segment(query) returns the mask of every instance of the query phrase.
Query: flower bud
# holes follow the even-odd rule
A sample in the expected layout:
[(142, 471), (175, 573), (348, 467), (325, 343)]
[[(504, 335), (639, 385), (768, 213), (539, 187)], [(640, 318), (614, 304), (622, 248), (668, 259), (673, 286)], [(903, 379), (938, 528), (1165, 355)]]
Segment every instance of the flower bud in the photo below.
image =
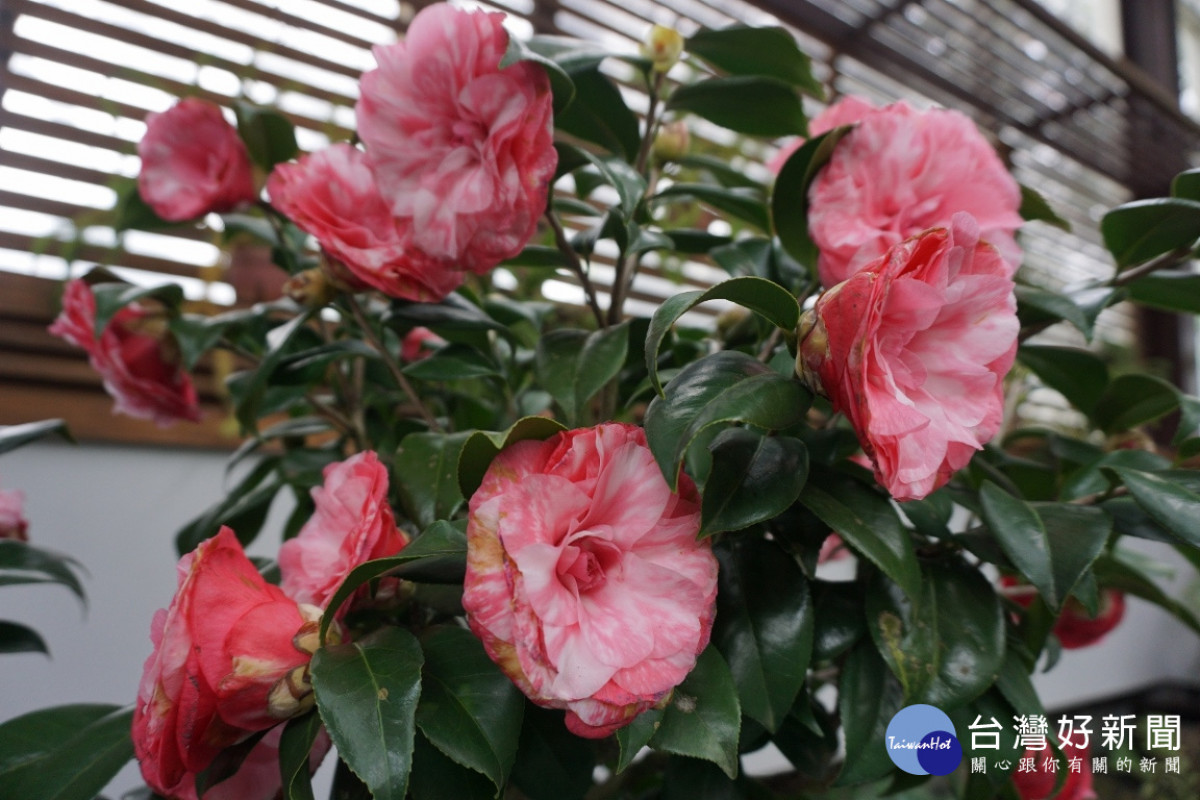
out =
[(814, 308), (805, 312), (801, 318), (797, 330), (798, 342), (795, 373), (811, 389), (818, 394), (825, 395), (819, 372), (820, 365), (829, 357), (829, 347), (828, 334), (824, 322)]
[(316, 268), (311, 268), (290, 277), (283, 286), (283, 294), (302, 306), (312, 308), (319, 308), (329, 303), (337, 295), (337, 289), (323, 270)]
[(655, 24), (648, 33), (641, 46), (642, 55), (651, 61), (654, 71), (665, 73), (670, 70), (678, 61), (683, 51), (684, 45), (684, 39), (678, 31), (662, 25)]
[(9, 539), (19, 541), (28, 541), (27, 532), (28, 523), (23, 514), (24, 494), (19, 490), (0, 490), (0, 540)]
[(653, 154), (657, 160), (661, 162), (678, 161), (687, 155), (690, 147), (690, 134), (686, 121), (678, 120), (664, 125), (659, 129), (653, 145)]

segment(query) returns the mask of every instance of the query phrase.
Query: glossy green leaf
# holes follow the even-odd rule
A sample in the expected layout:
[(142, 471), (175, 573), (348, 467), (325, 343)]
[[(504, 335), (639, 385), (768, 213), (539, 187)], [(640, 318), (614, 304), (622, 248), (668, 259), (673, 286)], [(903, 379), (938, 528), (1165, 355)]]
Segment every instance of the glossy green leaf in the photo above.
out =
[(786, 252), (800, 263), (810, 268), (815, 267), (817, 251), (809, 236), (807, 227), (808, 207), (808, 189), (818, 172), (829, 160), (837, 144), (852, 128), (843, 126), (809, 139), (787, 159), (776, 178), (771, 203), (773, 227)]
[(717, 614), (712, 640), (725, 657), (737, 687), (742, 713), (760, 723), (771, 733), (778, 729), (804, 684), (813, 644), (814, 616), (806, 579), (793, 558), (776, 544), (756, 536), (730, 538), (715, 549), (720, 565)]
[(499, 367), (489, 356), (470, 346), (459, 344), (450, 344), (426, 357), (405, 366), (402, 370), (407, 376), (428, 381), (440, 381), (459, 380), (491, 376), (499, 374)]
[(728, 245), (731, 241), (729, 236), (712, 234), (706, 231), (687, 229), (674, 229), (666, 233), (672, 240), (676, 252), (691, 254), (698, 254), (707, 253), (717, 247)]
[(1020, 184), (1021, 202), (1019, 213), (1022, 219), (1026, 221), (1041, 221), (1069, 232), (1071, 228), (1070, 223), (1057, 214), (1043, 195), (1030, 187)]
[(463, 497), (470, 498), (479, 486), (493, 459), (504, 449), (520, 441), (529, 439), (544, 440), (566, 429), (560, 422), (544, 417), (533, 416), (521, 418), (504, 432), (474, 431), (464, 444), (459, 458), (458, 475), (459, 484)]
[(1113, 472), (1117, 474), (1139, 505), (1154, 521), (1183, 541), (1195, 546), (1200, 546), (1200, 494), (1164, 477), (1140, 471), (1113, 467)]
[(261, 361), (252, 372), (236, 407), (236, 416), (244, 431), (253, 431), (256, 427), (256, 423), (263, 400), (267, 393), (272, 376), (287, 354), (288, 346), (296, 336), (307, 325), (315, 310), (306, 310), (294, 318), (272, 330), (268, 335), (268, 348)]
[(375, 800), (404, 800), (411, 770), (416, 708), (421, 692), (422, 651), (415, 637), (404, 628), (386, 627), (358, 642), (323, 647), (314, 654), (311, 664), (311, 676), (320, 715), (340, 756), (370, 789)]
[(1191, 169), (1177, 174), (1172, 181), (1170, 191), (1171, 196), (1181, 198), (1200, 201), (1200, 169)]
[(1023, 715), (1045, 715), (1043, 704), (1031, 680), (1029, 670), (1015, 651), (1010, 648), (1006, 655), (996, 682), (996, 687), (1007, 701)]
[(798, 382), (782, 376), (748, 355), (734, 351), (722, 351), (689, 364), (669, 384), (664, 395), (653, 399), (646, 413), (645, 425), (648, 444), (671, 489), (677, 485), (679, 470), (689, 446), (704, 429), (721, 423), (742, 422), (764, 429), (777, 430), (791, 426), (802, 419), (811, 401), (810, 395)]
[(588, 402), (594, 397), (619, 374), (625, 363), (629, 345), (629, 323), (623, 323), (590, 333), (584, 341), (575, 370), (572, 386), (574, 396), (573, 407), (580, 414)]
[(0, 786), (4, 786), (5, 797), (44, 800), (92, 800), (134, 756), (130, 732), (133, 710), (93, 705), (70, 705), (36, 711), (5, 722), (0, 729)]
[(863, 485), (851, 480), (834, 478), (826, 473), (814, 473), (810, 477), (799, 497), (800, 502), (843, 538), (855, 551), (874, 564), (901, 587), (910, 598), (918, 598), (921, 592), (921, 577), (911, 537), (887, 499)]
[(510, 36), (506, 52), (499, 65), (501, 70), (515, 63), (524, 61), (536, 64), (545, 71), (549, 80), (553, 96), (554, 112), (559, 113), (572, 104), (575, 97), (575, 86), (571, 78), (559, 63), (543, 55), (529, 46), (526, 41), (516, 36)]
[(925, 563), (921, 597), (916, 600), (906, 597), (892, 581), (876, 580), (867, 592), (866, 607), (868, 626), (883, 658), (904, 688), (906, 704), (927, 703), (942, 709), (954, 708), (975, 699), (995, 681), (1005, 655), (1005, 626), (1002, 605), (990, 582), (975, 568), (954, 560)]
[(1147, 471), (1153, 471), (1170, 468), (1170, 460), (1149, 451), (1139, 450), (1117, 449), (1103, 454), (1097, 458), (1065, 476), (1060, 489), (1060, 499), (1069, 501), (1106, 492), (1114, 485), (1113, 479), (1105, 470), (1109, 467), (1123, 467)]
[(855, 785), (878, 779), (893, 771), (895, 767), (883, 746), (888, 723), (903, 704), (901, 689), (872, 643), (863, 642), (850, 651), (841, 670), (838, 686), (838, 707), (845, 738), (845, 761), (837, 782), (839, 786)]
[(52, 435), (57, 435), (74, 443), (74, 441), (63, 419), (48, 419), (40, 421), (21, 424), (0, 426), (0, 454), (11, 451), (30, 443)]
[(226, 490), (224, 497), (177, 532), (175, 540), (176, 549), (180, 555), (192, 551), (201, 542), (217, 534), (222, 525), (229, 525), (244, 545), (253, 540), (264, 521), (270, 506), (282, 483), (277, 473), (279, 457), (269, 456), (261, 459), (231, 487)]
[(169, 328), (178, 346), (183, 367), (189, 371), (194, 369), (199, 360), (221, 340), (227, 329), (232, 326), (233, 322), (195, 314), (181, 314), (170, 319), (168, 323)]
[(742, 238), (730, 244), (713, 249), (709, 256), (719, 265), (733, 276), (752, 276), (770, 280), (773, 250), (772, 241), (761, 238)]
[(1191, 250), (1200, 238), (1200, 201), (1178, 198), (1159, 198), (1133, 201), (1109, 211), (1101, 220), (1100, 229), (1107, 247), (1119, 268), (1129, 267), (1177, 250)]
[(619, 746), (619, 757), (615, 772), (620, 773), (630, 766), (640, 751), (649, 744), (651, 739), (661, 726), (665, 708), (652, 708), (634, 718), (632, 722), (617, 730), (615, 736)]
[(315, 800), (311, 781), (312, 767), (310, 760), (310, 753), (322, 726), (319, 714), (311, 712), (302, 716), (288, 721), (285, 726), (279, 742), (279, 756), (280, 772), (283, 782), (283, 800)]
[(512, 782), (531, 800), (581, 800), (592, 786), (596, 757), (595, 749), (584, 739), (569, 732), (565, 726), (562, 712), (544, 709), (530, 703), (526, 705), (517, 755), (512, 772)]
[(763, 231), (770, 231), (770, 218), (767, 206), (761, 191), (749, 188), (728, 188), (709, 184), (689, 183), (676, 183), (654, 195), (651, 199), (651, 203), (656, 204), (668, 203), (678, 198), (692, 198), (755, 226)]
[(823, 96), (823, 86), (812, 76), (810, 58), (800, 50), (792, 33), (781, 27), (753, 27), (740, 25), (719, 29), (702, 29), (686, 40), (685, 51), (699, 57), (725, 72), (734, 75), (756, 75), (774, 78), (786, 82), (819, 99)]
[(980, 491), (980, 498), (983, 518), (1009, 558), (1018, 569), (1037, 589), (1048, 606), (1057, 614), (1082, 576), (1102, 551), (1112, 528), (1111, 518), (1099, 508), (1061, 504), (1047, 504), (1035, 507), (1006, 493), (990, 482), (985, 482)]
[(585, 156), (597, 169), (606, 182), (617, 191), (619, 202), (617, 208), (620, 212), (620, 217), (625, 223), (630, 221), (646, 193), (647, 184), (645, 178), (626, 161), (619, 157), (602, 158), (585, 152)]
[(662, 771), (663, 789), (660, 800), (743, 800), (747, 797), (746, 776), (741, 774), (735, 779), (728, 776), (716, 765), (710, 762), (687, 757), (673, 756), (668, 759)]
[(695, 306), (710, 300), (725, 300), (737, 303), (759, 314), (776, 326), (788, 332), (794, 331), (800, 319), (800, 307), (794, 296), (774, 282), (757, 277), (743, 276), (724, 281), (707, 290), (687, 292), (673, 296), (662, 303), (654, 314), (647, 334), (645, 352), (647, 369), (656, 392), (662, 396), (663, 390), (659, 382), (657, 361), (663, 342), (678, 319)]
[(409, 580), (436, 583), (461, 583), (466, 567), (466, 549), (465, 520), (455, 524), (440, 519), (414, 539), (396, 555), (361, 563), (348, 574), (326, 605), (326, 612), (322, 619), (320, 635), (323, 641), (334, 615), (344, 602), (361, 587), (370, 581), (385, 575)]
[(1105, 587), (1122, 591), (1157, 605), (1170, 613), (1195, 632), (1200, 633), (1200, 620), (1194, 611), (1165, 592), (1152, 576), (1148, 575), (1137, 565), (1122, 557), (1119, 550), (1115, 554), (1103, 556), (1096, 561), (1094, 568), (1097, 580)]
[(724, 531), (740, 530), (775, 517), (796, 500), (807, 478), (808, 470), (807, 452), (802, 442), (795, 438), (766, 436), (755, 430), (744, 428), (731, 428), (720, 433), (709, 446), (712, 457), (712, 468), (705, 482), (702, 500), (702, 517), (701, 534), (705, 536)]
[(491, 331), (510, 338), (513, 334), (507, 327), (491, 317), (465, 297), (458, 293), (449, 295), (439, 303), (394, 303), (384, 318), (385, 323), (396, 328), (403, 333), (415, 327), (427, 327), (450, 341), (459, 341), (462, 336)]
[(506, 782), (516, 754), (521, 727), (524, 698), (509, 678), (491, 661), (478, 638), (462, 627), (442, 627), (422, 639), (425, 658), (422, 674), (421, 698), (417, 710), (416, 721), (422, 732), (438, 749), (457, 763), (484, 774), (491, 780), (499, 794)]
[(276, 164), (288, 161), (297, 156), (300, 152), (295, 136), (295, 130), (288, 118), (276, 110), (257, 107), (243, 102), (235, 102), (234, 107), (239, 135), (245, 144), (252, 160), (259, 166), (269, 172)]
[(407, 516), (423, 530), (437, 520), (450, 518), (464, 501), (458, 483), (458, 461), (464, 443), (471, 432), (447, 433), (416, 432), (408, 435), (403, 439), (393, 464), (397, 491)]
[(173, 283), (161, 284), (149, 287), (118, 282), (95, 283), (91, 288), (95, 301), (94, 333), (99, 337), (114, 315), (123, 308), (140, 300), (147, 299), (157, 300), (172, 310), (177, 308), (183, 299), (183, 287)]
[(1133, 373), (1119, 376), (1112, 380), (1098, 400), (1091, 416), (1103, 431), (1108, 434), (1124, 431), (1157, 419), (1175, 410), (1179, 406), (1178, 391), (1170, 382), (1145, 374)]
[(1023, 345), (1018, 350), (1018, 360), (1030, 369), (1048, 386), (1058, 391), (1078, 409), (1088, 414), (1094, 409), (1108, 381), (1107, 367), (1098, 357), (1084, 350), (1066, 347)]
[(0, 586), (24, 584), (53, 583), (65, 586), (86, 605), (86, 599), (83, 588), (76, 573), (81, 567), (74, 559), (15, 540), (0, 540)]
[[(502, 262), (500, 266), (511, 267), (526, 267), (569, 268), (570, 264), (563, 252), (556, 247), (550, 247), (539, 245), (528, 245), (517, 255)], [(588, 205), (589, 214), (595, 214), (595, 209)], [(556, 210), (562, 211), (556, 205)]]
[(49, 650), (43, 638), (33, 629), (21, 624), (0, 620), (0, 654), (35, 652), (49, 655)]
[(731, 76), (706, 79), (696, 83), (681, 85), (672, 92), (666, 105), (669, 110), (692, 112), (715, 124), (737, 132), (756, 136), (773, 137), (807, 134), (807, 120), (799, 96), (792, 86), (775, 78), (759, 76)]
[(629, 108), (614, 83), (596, 67), (569, 71), (575, 88), (575, 100), (556, 115), (555, 124), (557, 129), (589, 142), (599, 145), (611, 154), (632, 161), (637, 154), (641, 139), (638, 118)]
[(754, 189), (762, 192), (766, 190), (763, 184), (724, 158), (704, 153), (691, 152), (676, 161), (684, 168), (706, 172), (722, 186), (729, 188), (743, 188)]
[(414, 741), (413, 764), (409, 787), (409, 799), (414, 800), (491, 800), (496, 797), (496, 791), (490, 780), (482, 774), (455, 762), (436, 747), (423, 735), (418, 734)]
[(1164, 273), (1160, 272), (1145, 276), (1126, 285), (1127, 298), (1139, 304), (1168, 311), (1195, 314), (1200, 314), (1200, 276), (1189, 272), (1179, 273)]
[(1059, 293), (1022, 285), (1017, 285), (1014, 290), (1018, 303), (1018, 316), (1023, 328), (1061, 320), (1068, 322), (1090, 339), (1092, 331), (1087, 317), (1084, 312), (1069, 296)]
[(815, 620), (813, 653), (812, 658), (815, 663), (832, 661), (858, 642), (867, 633), (866, 622), (862, 604), (863, 586), (856, 582), (814, 580), (811, 584)]
[(728, 665), (715, 647), (710, 645), (698, 657), (695, 668), (673, 692), (663, 715), (661, 724), (649, 743), (654, 749), (710, 761), (716, 764), (731, 778), (737, 777), (738, 768), (738, 745), (741, 717), (736, 686)]

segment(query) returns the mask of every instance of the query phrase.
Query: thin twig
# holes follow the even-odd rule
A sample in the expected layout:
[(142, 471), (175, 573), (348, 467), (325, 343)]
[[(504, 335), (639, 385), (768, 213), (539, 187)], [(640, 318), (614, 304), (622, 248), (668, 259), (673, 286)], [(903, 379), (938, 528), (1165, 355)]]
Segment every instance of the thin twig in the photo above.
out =
[(552, 210), (548, 207), (545, 215), (555, 236), (556, 245), (567, 260), (569, 266), (580, 280), (586, 299), (599, 327), (606, 327), (604, 315), (599, 305), (595, 288), (577, 254), (568, 242), (564, 229)]
[(1108, 283), (1114, 287), (1124, 286), (1138, 279), (1155, 271), (1178, 264), (1191, 258), (1192, 251), (1191, 247), (1181, 247), (1159, 256), (1135, 268), (1119, 273)]

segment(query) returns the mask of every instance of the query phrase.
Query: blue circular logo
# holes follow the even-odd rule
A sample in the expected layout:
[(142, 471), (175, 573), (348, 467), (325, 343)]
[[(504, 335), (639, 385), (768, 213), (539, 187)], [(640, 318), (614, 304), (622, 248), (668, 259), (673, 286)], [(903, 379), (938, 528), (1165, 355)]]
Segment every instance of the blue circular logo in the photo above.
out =
[(885, 744), (889, 757), (901, 770), (916, 775), (948, 775), (957, 768), (962, 758), (962, 747), (956, 736), (955, 728), (949, 717), (939, 709), (927, 704), (915, 704), (902, 709), (893, 717), (886, 731)]

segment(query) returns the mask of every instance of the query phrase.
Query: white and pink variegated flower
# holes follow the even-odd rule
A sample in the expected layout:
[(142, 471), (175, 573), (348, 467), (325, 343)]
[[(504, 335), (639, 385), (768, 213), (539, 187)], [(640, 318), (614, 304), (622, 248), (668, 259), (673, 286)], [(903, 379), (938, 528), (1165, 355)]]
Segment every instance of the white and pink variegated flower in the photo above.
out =
[(281, 587), (285, 594), (296, 602), (324, 608), (345, 578), (354, 568), (367, 561), (397, 554), (410, 540), (398, 527), (387, 499), (389, 482), (387, 470), (373, 451), (363, 451), (344, 461), (328, 465), (324, 471), (324, 485), (311, 490), (316, 510), (297, 535), (283, 544), (280, 551)]
[(498, 455), (469, 503), (468, 564), (463, 602), (471, 628), (481, 639), (490, 656), (535, 704), (566, 710), (566, 726), (579, 736), (604, 737), (658, 703), (689, 673), (710, 637), (717, 586), (717, 562), (707, 541), (696, 541), (700, 520), (698, 494), (690, 479), (681, 474), (678, 494), (668, 488), (646, 444), (642, 428), (613, 422), (593, 428), (565, 431), (543, 442), (523, 441)]

